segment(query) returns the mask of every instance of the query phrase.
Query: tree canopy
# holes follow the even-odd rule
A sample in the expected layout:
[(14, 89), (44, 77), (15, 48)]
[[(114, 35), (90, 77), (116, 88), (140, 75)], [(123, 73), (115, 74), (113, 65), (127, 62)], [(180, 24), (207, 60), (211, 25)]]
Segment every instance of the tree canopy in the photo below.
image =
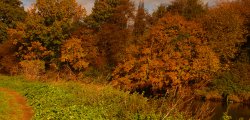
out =
[(197, 17), (201, 15), (205, 12), (206, 8), (206, 7), (201, 0), (175, 0), (171, 3), (172, 4), (168, 6), (168, 10), (174, 13), (177, 13), (183, 16), (188, 19), (191, 19)]
[(122, 62), (119, 66), (117, 66), (113, 74), (114, 78), (113, 84), (116, 86), (121, 86), (122, 88), (134, 91), (141, 90), (146, 90), (152, 94), (152, 92), (163, 91), (165, 92), (170, 90), (176, 86), (182, 86), (189, 85), (190, 81), (195, 80), (194, 84), (203, 83), (211, 78), (212, 74), (213, 73), (220, 69), (220, 63), (217, 55), (215, 54), (207, 43), (207, 40), (204, 35), (205, 32), (202, 29), (201, 25), (185, 20), (182, 16), (168, 14), (164, 17), (153, 27), (151, 29), (148, 36), (140, 47), (132, 46), (128, 49), (127, 59)]
[(21, 2), (18, 0), (0, 0), (0, 32), (0, 42), (5, 41), (7, 38), (7, 29), (10, 28), (15, 28), (18, 21), (23, 21), (25, 17), (25, 13), (26, 14), (23, 7), (22, 6), (22, 2)]
[(75, 0), (37, 0), (36, 4), (29, 10), (24, 22), (17, 25), (18, 29), (14, 30), (12, 35), (19, 34), (21, 31), (23, 34), (21, 37), (15, 38), (17, 46), (19, 51), (16, 55), (22, 60), (26, 60), (43, 59), (46, 63), (55, 62), (60, 62), (59, 59), (61, 55), (61, 46), (63, 42), (70, 38), (73, 29), (75, 24), (82, 21), (86, 14), (85, 9), (78, 5)]

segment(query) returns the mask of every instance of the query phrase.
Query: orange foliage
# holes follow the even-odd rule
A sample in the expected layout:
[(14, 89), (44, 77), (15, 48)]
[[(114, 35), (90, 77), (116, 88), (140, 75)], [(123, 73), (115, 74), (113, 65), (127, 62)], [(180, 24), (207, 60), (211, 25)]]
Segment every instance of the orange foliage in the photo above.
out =
[(87, 52), (81, 45), (82, 45), (81, 40), (76, 38), (72, 38), (68, 40), (62, 45), (61, 55), (62, 53), (61, 57), (61, 61), (64, 62), (69, 62), (71, 66), (72, 65), (74, 69), (78, 70), (82, 69), (87, 68), (89, 63), (87, 62), (86, 61), (86, 57), (88, 53)]
[[(18, 66), (19, 68), (18, 62), (19, 62), (15, 55), (17, 51), (16, 43), (16, 39), (21, 38), (23, 35), (23, 33), (21, 29), (17, 27), (16, 29), (8, 29), (8, 40), (7, 40), (0, 44), (0, 71), (6, 73), (13, 75), (19, 74), (18, 73)], [(18, 28), (18, 32), (17, 30)]]
[(20, 48), (17, 50), (22, 51), (26, 54), (23, 54), (22, 58), (25, 60), (31, 60), (42, 59), (47, 56), (51, 54), (52, 52), (47, 50), (45, 47), (43, 47), (41, 43), (37, 41), (33, 42), (31, 42), (31, 45), (29, 47), (28, 46), (26, 50), (23, 50), (23, 47), (18, 47)]
[(232, 59), (234, 59), (239, 51), (240, 47), (239, 47), (245, 40), (244, 36), (246, 33), (246, 29), (244, 26), (244, 18), (240, 15), (239, 10), (236, 5), (237, 4), (231, 3), (223, 3), (218, 6), (214, 8), (209, 10), (207, 14), (203, 19), (202, 17), (201, 23), (202, 23), (209, 41), (208, 42), (213, 50), (217, 53), (218, 53), (223, 63), (227, 63), (231, 62)]
[(210, 79), (213, 73), (220, 69), (220, 65), (219, 60), (217, 56), (207, 44), (207, 40), (205, 39), (204, 34), (205, 33), (200, 25), (194, 22), (185, 20), (182, 16), (168, 14), (158, 22), (158, 24), (151, 28), (148, 36), (142, 44), (138, 46), (131, 45), (127, 50), (127, 56), (122, 63), (118, 65), (113, 73), (113, 85), (118, 86), (126, 90), (133, 90), (131, 91), (150, 89), (151, 92), (163, 91), (167, 91), (177, 86), (184, 86), (190, 84), (190, 81), (196, 81), (193, 83), (197, 84), (206, 81)]
[(98, 54), (97, 53), (96, 40), (94, 34), (93, 36), (93, 31), (88, 29), (84, 27), (82, 27), (78, 29), (72, 34), (72, 38), (69, 39), (64, 42), (61, 48), (61, 59), (60, 57), (61, 62), (68, 63), (76, 70), (82, 70), (86, 69), (89, 65), (90, 64), (95, 65)]
[(1, 44), (0, 45), (0, 72), (3, 73), (7, 73), (11, 75), (15, 75), (18, 74), (18, 61), (15, 56), (15, 46), (13, 45), (13, 41), (11, 40), (7, 40), (9, 41), (5, 41)]
[(20, 62), (21, 70), (23, 71), (21, 71), (24, 76), (29, 80), (39, 80), (44, 72), (45, 72), (45, 62), (40, 60), (25, 60)]

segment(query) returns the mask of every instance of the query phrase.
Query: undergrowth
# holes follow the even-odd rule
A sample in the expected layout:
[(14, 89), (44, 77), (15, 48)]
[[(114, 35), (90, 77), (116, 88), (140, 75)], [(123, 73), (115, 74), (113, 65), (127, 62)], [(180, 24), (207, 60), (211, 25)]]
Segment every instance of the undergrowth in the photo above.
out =
[(54, 119), (63, 120), (72, 120), (95, 119), (134, 119), (138, 120), (151, 119), (187, 119), (178, 112), (174, 110), (170, 114), (166, 116), (167, 111), (170, 109), (166, 103), (162, 103), (160, 107), (155, 103), (146, 98), (141, 95), (137, 94), (130, 94), (130, 93), (117, 90), (109, 86), (100, 86), (92, 84), (83, 84), (74, 82), (56, 82), (48, 84), (49, 83), (33, 82), (29, 82), (25, 80), (20, 77), (16, 77), (0, 76), (0, 87), (4, 87), (18, 91), (28, 99), (28, 103), (32, 106), (35, 112), (33, 119), (38, 120), (42, 119), (44, 120), (49, 119), (56, 120)]
[[(224, 71), (226, 72), (221, 73), (217, 76), (215, 78), (205, 90), (196, 90), (198, 95), (205, 96), (205, 99), (209, 100), (220, 101), (224, 100), (225, 101), (241, 102), (245, 103), (250, 104), (250, 79), (250, 74), (249, 69), (250, 71), (250, 66), (246, 64), (242, 63), (235, 63), (235, 65), (231, 67), (229, 71)], [(246, 72), (241, 72), (244, 71)]]

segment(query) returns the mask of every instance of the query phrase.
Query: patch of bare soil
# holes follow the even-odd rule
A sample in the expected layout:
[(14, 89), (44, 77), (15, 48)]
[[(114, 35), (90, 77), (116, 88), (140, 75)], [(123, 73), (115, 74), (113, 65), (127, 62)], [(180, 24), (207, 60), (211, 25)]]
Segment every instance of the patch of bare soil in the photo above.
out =
[(7, 94), (9, 95), (7, 96), (11, 96), (11, 99), (8, 101), (9, 103), (10, 108), (11, 106), (16, 105), (18, 106), (18, 109), (13, 110), (12, 113), (13, 116), (18, 115), (18, 113), (17, 115), (18, 111), (21, 111), (20, 120), (31, 120), (33, 115), (33, 111), (31, 107), (27, 104), (26, 99), (26, 98), (22, 96), (18, 93), (12, 90), (4, 88), (0, 88), (0, 91), (5, 92)]

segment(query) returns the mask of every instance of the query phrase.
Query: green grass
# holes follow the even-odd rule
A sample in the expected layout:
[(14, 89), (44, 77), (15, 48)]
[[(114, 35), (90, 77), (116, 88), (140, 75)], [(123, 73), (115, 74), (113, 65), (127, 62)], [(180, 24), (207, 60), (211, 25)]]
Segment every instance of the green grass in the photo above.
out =
[[(43, 119), (44, 120), (48, 119), (55, 120), (76, 120), (93, 119), (97, 120), (108, 119), (134, 119), (138, 120), (143, 119), (160, 119), (164, 118), (166, 113), (167, 113), (168, 107), (163, 105), (159, 106), (150, 101), (146, 98), (138, 94), (130, 94), (127, 92), (120, 91), (113, 88), (109, 86), (102, 86), (91, 84), (83, 84), (76, 82), (61, 82), (49, 83), (33, 82), (29, 82), (25, 80), (20, 77), (16, 77), (0, 76), (0, 87), (10, 88), (19, 92), (23, 95), (28, 99), (28, 103), (32, 106), (35, 112), (34, 119), (39, 120)], [(164, 119), (184, 119), (183, 116), (178, 113), (174, 113), (176, 114)]]

